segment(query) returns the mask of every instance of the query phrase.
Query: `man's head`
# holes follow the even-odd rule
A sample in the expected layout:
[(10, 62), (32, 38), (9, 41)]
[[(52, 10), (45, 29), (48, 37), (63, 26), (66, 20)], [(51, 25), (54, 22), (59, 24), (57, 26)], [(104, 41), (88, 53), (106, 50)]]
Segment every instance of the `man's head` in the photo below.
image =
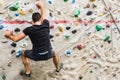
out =
[(41, 17), (40, 13), (39, 12), (35, 12), (34, 14), (33, 12), (32, 19), (34, 23), (38, 21), (40, 21)]

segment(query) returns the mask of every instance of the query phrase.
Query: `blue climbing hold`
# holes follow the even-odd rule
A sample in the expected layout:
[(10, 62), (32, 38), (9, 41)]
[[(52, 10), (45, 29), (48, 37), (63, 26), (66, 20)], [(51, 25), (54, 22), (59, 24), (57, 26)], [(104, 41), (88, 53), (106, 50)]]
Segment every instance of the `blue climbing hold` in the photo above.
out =
[(4, 26), (2, 25), (0, 25), (0, 30), (4, 28)]
[(48, 0), (48, 3), (51, 4), (52, 4), (53, 1), (52, 0)]
[(66, 55), (70, 55), (71, 53), (70, 49), (69, 51), (68, 49), (65, 53)]
[(4, 21), (0, 20), (0, 24), (4, 23), (2, 22)]
[(16, 57), (18, 57), (22, 55), (22, 50), (20, 50), (16, 53)]
[(17, 13), (15, 13), (16, 18), (18, 16), (20, 15)]
[(77, 0), (72, 0), (72, 4), (74, 4), (76, 1)]

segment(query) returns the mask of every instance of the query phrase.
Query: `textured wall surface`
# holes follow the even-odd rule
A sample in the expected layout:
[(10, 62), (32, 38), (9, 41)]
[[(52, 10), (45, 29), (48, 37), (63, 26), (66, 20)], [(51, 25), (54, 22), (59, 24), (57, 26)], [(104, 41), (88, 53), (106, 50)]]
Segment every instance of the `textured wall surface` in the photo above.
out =
[(16, 43), (8, 39), (4, 36), (6, 30), (12, 30), (14, 35), (16, 35), (23, 31), (22, 30), (31, 25), (31, 16), (33, 12), (37, 12), (40, 11), (36, 6), (35, 0), (0, 0), (0, 80), (120, 80), (120, 65), (119, 67), (120, 61), (120, 52), (119, 54), (120, 46), (120, 42), (119, 44), (120, 38), (120, 29), (119, 31), (120, 25), (120, 0), (69, 0), (65, 2), (65, 0), (39, 0), (42, 1), (45, 7), (47, 18), (50, 22), (50, 26), (51, 30), (50, 35), (52, 36), (51, 41), (53, 48), (53, 50), (57, 51), (60, 57), (60, 61), (64, 64), (63, 68), (59, 73), (55, 73), (54, 71), (55, 69), (52, 60), (37, 62), (30, 60), (31, 69), (32, 73), (33, 73), (31, 78), (24, 78), (19, 75), (19, 71), (23, 69), (24, 69), (21, 59), (21, 56), (17, 57), (15, 56), (23, 50), (27, 49), (31, 49), (32, 46), (30, 41), (28, 37)]

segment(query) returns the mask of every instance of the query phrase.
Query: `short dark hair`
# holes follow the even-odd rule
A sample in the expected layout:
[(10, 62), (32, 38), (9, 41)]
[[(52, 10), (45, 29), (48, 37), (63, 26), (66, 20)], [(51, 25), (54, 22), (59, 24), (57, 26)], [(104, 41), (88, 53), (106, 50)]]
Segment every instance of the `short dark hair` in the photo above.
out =
[(33, 22), (39, 21), (41, 17), (41, 14), (39, 12), (35, 12), (34, 14), (33, 12), (32, 18)]

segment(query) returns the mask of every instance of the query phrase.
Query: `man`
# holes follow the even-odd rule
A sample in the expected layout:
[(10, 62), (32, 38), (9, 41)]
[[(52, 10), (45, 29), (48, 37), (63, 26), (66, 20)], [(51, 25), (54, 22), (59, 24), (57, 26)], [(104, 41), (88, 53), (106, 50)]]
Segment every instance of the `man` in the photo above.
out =
[(62, 67), (62, 63), (60, 68), (59, 65), (59, 59), (57, 53), (53, 52), (52, 49), (50, 41), (49, 33), (50, 31), (49, 25), (49, 21), (46, 18), (45, 10), (42, 3), (39, 1), (36, 2), (37, 7), (41, 10), (41, 16), (40, 13), (37, 12), (32, 14), (33, 25), (23, 30), (23, 32), (16, 36), (12, 34), (11, 33), (10, 31), (6, 31), (6, 32), (5, 36), (10, 39), (14, 41), (15, 42), (16, 42), (24, 38), (28, 35), (29, 36), (31, 41), (33, 45), (32, 50), (27, 50), (23, 51), (22, 56), (22, 60), (25, 68), (25, 72), (21, 71), (20, 73), (25, 76), (30, 77), (31, 74), (29, 62), (28, 58), (36, 61), (47, 60), (53, 57), (53, 61), (56, 68), (56, 71), (59, 72), (59, 71)]

